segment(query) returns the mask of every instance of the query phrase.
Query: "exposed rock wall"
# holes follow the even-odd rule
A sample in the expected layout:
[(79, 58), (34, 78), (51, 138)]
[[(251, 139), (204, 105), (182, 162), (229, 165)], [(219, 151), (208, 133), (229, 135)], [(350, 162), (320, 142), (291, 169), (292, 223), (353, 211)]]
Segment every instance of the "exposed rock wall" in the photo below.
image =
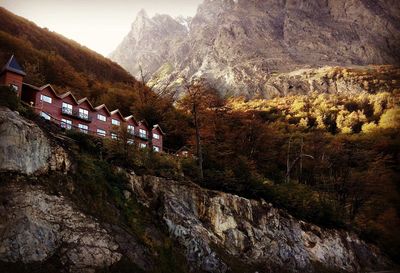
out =
[(400, 56), (397, 49), (400, 45), (400, 6), (398, 1), (390, 0), (329, 0), (325, 1), (315, 0), (216, 0), (212, 1), (206, 0), (199, 6), (197, 13), (190, 21), (188, 29), (178, 21), (166, 15), (160, 15), (150, 18), (141, 11), (137, 17), (129, 33), (110, 57), (136, 76), (140, 77), (139, 63), (147, 76), (152, 78), (151, 84), (160, 89), (166, 86), (175, 87), (182, 85), (183, 78), (189, 79), (204, 78), (225, 95), (262, 96), (268, 98), (276, 94), (265, 85), (273, 72), (288, 72), (303, 68), (318, 67), (326, 65), (335, 66), (344, 66), (378, 64), (400, 64)]
[[(356, 235), (343, 231), (323, 229), (295, 219), (283, 211), (274, 208), (266, 202), (246, 199), (234, 195), (202, 189), (191, 182), (180, 182), (149, 176), (138, 177), (119, 169), (130, 179), (126, 187), (125, 202), (134, 197), (156, 216), (167, 228), (171, 237), (184, 248), (186, 258), (193, 272), (232, 272), (239, 263), (243, 268), (242, 272), (318, 272), (318, 266), (350, 272), (385, 269), (388, 262), (377, 249), (363, 242)], [(66, 168), (67, 156), (61, 147), (49, 144), (50, 141), (37, 126), (25, 120), (15, 113), (3, 108), (0, 112), (1, 125), (19, 129), (24, 137), (11, 142), (10, 136), (16, 137), (16, 129), (3, 129), (0, 133), (1, 139), (5, 139), (10, 150), (19, 152), (21, 156), (13, 160), (19, 162), (26, 157), (33, 161), (34, 155), (26, 154), (22, 155), (21, 151), (43, 152), (43, 157), (36, 163), (35, 168), (28, 168), (26, 164), (14, 163), (9, 181), (0, 183), (0, 262), (29, 264), (34, 263), (46, 263), (54, 256), (62, 266), (62, 272), (93, 272), (97, 269), (106, 268), (126, 258), (142, 270), (151, 271), (153, 267), (151, 254), (146, 247), (139, 243), (133, 233), (116, 224), (103, 223), (96, 219), (83, 213), (71, 200), (60, 193), (55, 194), (34, 182), (38, 177), (25, 175), (40, 170), (55, 171), (60, 175), (63, 171), (66, 175), (74, 169)], [(5, 171), (10, 164), (4, 160), (0, 162), (0, 170)], [(161, 234), (164, 227), (158, 227), (156, 233)], [(30, 138), (28, 132), (35, 136)], [(55, 174), (53, 171), (45, 175)]]
[(71, 163), (66, 152), (60, 147), (52, 148), (50, 141), (36, 124), (23, 118), (17, 113), (5, 107), (0, 107), (0, 172), (13, 171), (29, 175), (35, 173), (45, 172), (50, 169), (53, 170), (66, 170), (70, 169)]
[(95, 220), (77, 210), (62, 196), (49, 195), (38, 186), (30, 186), (14, 183), (5, 188), (1, 187), (0, 194), (5, 205), (0, 206), (0, 260), (7, 262), (22, 262), (28, 264), (34, 262), (43, 262), (55, 254), (59, 255), (61, 263), (72, 272), (89, 272), (98, 267), (108, 266), (118, 261), (122, 255), (118, 251), (119, 246), (108, 232)]
[(319, 264), (327, 268), (342, 270), (350, 272), (363, 272), (364, 270), (381, 269), (385, 267), (386, 261), (374, 247), (364, 243), (353, 234), (342, 231), (324, 229), (295, 219), (284, 212), (263, 201), (250, 200), (226, 193), (205, 190), (191, 183), (180, 183), (155, 177), (141, 177), (131, 176), (132, 189), (142, 203), (149, 207), (161, 202), (163, 219), (168, 226), (170, 232), (186, 249), (186, 256), (190, 262), (205, 271), (210, 272), (229, 272), (229, 263), (223, 260), (216, 249), (222, 249), (230, 255), (248, 265), (258, 265), (259, 272), (273, 272), (278, 268), (284, 269), (290, 272), (310, 272), (317, 271), (315, 266)]

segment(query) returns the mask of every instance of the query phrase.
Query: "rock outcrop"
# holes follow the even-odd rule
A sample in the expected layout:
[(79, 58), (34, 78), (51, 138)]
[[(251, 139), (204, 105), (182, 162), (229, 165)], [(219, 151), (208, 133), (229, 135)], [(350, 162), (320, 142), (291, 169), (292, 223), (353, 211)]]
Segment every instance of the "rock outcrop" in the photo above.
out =
[(76, 209), (62, 196), (49, 195), (44, 190), (37, 186), (29, 186), (16, 183), (11, 183), (7, 188), (1, 187), (0, 193), (6, 205), (0, 206), (0, 260), (6, 262), (21, 262), (27, 264), (35, 262), (44, 262), (55, 254), (59, 255), (61, 264), (72, 272), (89, 272), (95, 269), (111, 265), (119, 260), (123, 255), (118, 251), (119, 246), (108, 232), (95, 220)]
[(49, 140), (36, 124), (23, 118), (16, 112), (14, 112), (4, 107), (0, 107), (0, 172), (17, 172), (29, 175), (35, 173), (45, 172), (50, 169), (53, 170), (69, 170), (71, 163), (66, 152), (60, 147), (53, 149)]
[(174, 88), (182, 85), (183, 79), (190, 80), (204, 78), (225, 95), (261, 96), (268, 98), (275, 95), (265, 84), (273, 73), (288, 72), (303, 68), (311, 68), (323, 66), (344, 66), (378, 64), (400, 64), (400, 56), (397, 49), (400, 45), (400, 3), (394, 0), (381, 0), (377, 1), (365, 0), (331, 0), (327, 1), (283, 0), (205, 0), (199, 7), (197, 13), (186, 27), (187, 21), (176, 20), (166, 15), (158, 15), (151, 19), (141, 12), (138, 16), (129, 33), (110, 57), (140, 79), (139, 63), (145, 73), (152, 78), (150, 83), (160, 90), (166, 86)]
[(205, 190), (191, 183), (180, 183), (155, 177), (144, 177), (130, 176), (132, 190), (143, 204), (150, 208), (161, 202), (161, 211), (164, 222), (168, 227), (171, 235), (177, 239), (186, 248), (186, 256), (194, 268), (200, 268), (207, 272), (229, 272), (229, 259), (223, 259), (220, 253), (225, 253), (240, 263), (246, 264), (258, 272), (275, 272), (283, 270), (290, 272), (318, 272), (318, 264), (326, 268), (353, 272), (385, 268), (387, 262), (375, 247), (368, 245), (359, 239), (356, 235), (342, 231), (324, 229), (314, 225), (299, 221), (282, 211), (263, 201), (255, 201), (224, 193)]
[[(363, 242), (355, 235), (344, 231), (324, 229), (295, 219), (286, 213), (263, 201), (250, 200), (226, 193), (206, 190), (188, 181), (179, 182), (151, 176), (137, 176), (118, 169), (128, 179), (123, 192), (125, 205), (134, 198), (141, 204), (146, 217), (155, 217), (162, 226), (142, 227), (149, 232), (146, 239), (161, 245), (167, 232), (184, 250), (186, 259), (193, 272), (306, 272), (318, 272), (321, 268), (349, 272), (359, 272), (384, 269), (390, 263), (376, 248)], [(66, 168), (63, 149), (50, 141), (38, 127), (11, 111), (3, 108), (0, 113), (2, 126), (17, 127), (24, 137), (12, 142), (6, 141), (10, 151), (26, 151), (30, 149), (34, 152), (48, 151), (34, 168), (28, 169), (26, 164), (17, 163), (8, 169), (9, 161), (0, 161), (0, 169), (13, 171), (1, 174), (7, 180), (0, 183), (0, 270), (2, 263), (15, 264), (51, 263), (55, 260), (60, 266), (57, 272), (94, 272), (98, 269), (108, 269), (124, 259), (143, 271), (152, 271), (158, 252), (152, 253), (146, 245), (140, 243), (133, 230), (124, 229), (124, 223), (105, 223), (87, 214), (64, 193), (74, 191), (73, 186), (61, 185), (67, 190), (55, 189), (48, 186), (49, 182), (39, 183), (53, 175), (70, 175), (74, 168)], [(1, 139), (7, 140), (16, 134), (15, 129), (1, 130)], [(35, 155), (25, 154), (17, 159), (31, 158)], [(28, 136), (28, 130), (34, 133), (34, 138)]]

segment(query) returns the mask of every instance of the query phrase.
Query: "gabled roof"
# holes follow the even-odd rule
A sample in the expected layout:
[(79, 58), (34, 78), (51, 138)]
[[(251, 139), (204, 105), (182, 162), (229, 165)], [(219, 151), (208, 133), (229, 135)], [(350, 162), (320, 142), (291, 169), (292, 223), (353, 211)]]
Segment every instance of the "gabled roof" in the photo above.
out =
[(41, 91), (40, 87), (35, 86), (30, 84), (24, 83), (23, 82), (23, 86), (26, 86), (36, 91)]
[(70, 96), (71, 98), (72, 96), (72, 98), (76, 105), (77, 103), (78, 105), (78, 102), (74, 95), (69, 91), (65, 93), (57, 96), (61, 99), (63, 99)]
[(123, 116), (119, 110), (120, 109), (117, 109), (110, 112), (111, 115), (117, 114), (123, 119), (121, 120), (125, 120), (124, 116)]
[(87, 102), (91, 108), (92, 110), (96, 110), (95, 109), (91, 103), (86, 96), (85, 98), (83, 98), (79, 100), (78, 99), (78, 103), (77, 101), (78, 105), (83, 104), (81, 103)]
[(1, 74), (6, 71), (8, 71), (24, 76), (27, 74), (22, 70), (22, 68), (19, 64), (13, 54), (8, 61), (2, 69), (0, 73)]
[(156, 129), (158, 129), (163, 135), (167, 135), (165, 133), (158, 124), (157, 124), (153, 126), (153, 130)]
[(101, 104), (103, 105), (100, 105), (94, 108), (96, 111), (100, 111), (101, 109), (105, 108), (106, 112), (111, 116), (111, 113), (105, 104)]
[(149, 126), (146, 120), (142, 120), (138, 122), (139, 125), (143, 124), (148, 130), (149, 128)]
[(136, 119), (135, 119), (133, 115), (129, 115), (131, 116), (125, 117), (125, 121), (133, 120), (137, 125), (138, 123)]

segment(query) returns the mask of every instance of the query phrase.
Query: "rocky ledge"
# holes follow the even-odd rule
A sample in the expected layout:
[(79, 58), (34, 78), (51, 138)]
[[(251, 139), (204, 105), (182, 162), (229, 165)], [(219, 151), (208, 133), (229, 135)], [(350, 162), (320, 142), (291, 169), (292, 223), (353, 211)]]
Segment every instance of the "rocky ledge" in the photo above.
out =
[[(321, 268), (342, 272), (360, 272), (385, 269), (390, 263), (376, 247), (367, 244), (351, 233), (337, 230), (330, 230), (297, 220), (281, 210), (264, 201), (250, 200), (226, 193), (206, 190), (190, 182), (180, 182), (152, 176), (137, 176), (120, 169), (129, 178), (126, 186), (125, 203), (134, 198), (164, 226), (157, 227), (159, 234), (166, 232), (182, 249), (192, 272), (320, 272)], [(6, 108), (0, 108), (0, 172), (8, 176), (7, 182), (1, 180), (0, 187), (0, 263), (24, 264), (56, 262), (66, 272), (93, 272), (97, 269), (110, 267), (125, 258), (142, 271), (151, 271), (153, 260), (146, 246), (138, 242), (136, 235), (131, 231), (123, 229), (123, 225), (105, 223), (87, 214), (59, 191), (52, 192), (35, 182), (37, 178), (54, 174), (65, 175), (74, 171), (67, 153), (50, 139), (38, 126)]]
[(225, 193), (206, 190), (190, 183), (181, 183), (156, 177), (146, 177), (130, 176), (132, 190), (143, 204), (150, 208), (162, 203), (162, 217), (172, 236), (185, 246), (187, 258), (194, 266), (208, 272), (230, 272), (231, 258), (236, 259), (238, 264), (246, 264), (248, 268), (254, 267), (257, 272), (273, 272), (284, 269), (289, 272), (317, 272), (322, 267), (340, 271), (355, 272), (385, 268), (387, 261), (380, 253), (378, 249), (362, 241), (354, 234), (343, 231), (326, 229), (295, 219), (283, 211), (275, 208), (270, 204), (264, 201), (251, 200)]

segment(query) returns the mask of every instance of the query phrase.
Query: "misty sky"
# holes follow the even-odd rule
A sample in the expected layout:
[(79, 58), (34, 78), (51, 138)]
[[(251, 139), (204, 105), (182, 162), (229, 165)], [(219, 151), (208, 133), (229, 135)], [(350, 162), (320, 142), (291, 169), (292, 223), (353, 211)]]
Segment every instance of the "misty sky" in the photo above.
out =
[(156, 13), (165, 13), (174, 16), (182, 15), (187, 16), (193, 16), (202, 0), (0, 0), (0, 6), (4, 7), (14, 13), (30, 20), (42, 27), (46, 27), (78, 42), (106, 56), (120, 43), (129, 30), (131, 25), (139, 11), (144, 8), (150, 16)]

